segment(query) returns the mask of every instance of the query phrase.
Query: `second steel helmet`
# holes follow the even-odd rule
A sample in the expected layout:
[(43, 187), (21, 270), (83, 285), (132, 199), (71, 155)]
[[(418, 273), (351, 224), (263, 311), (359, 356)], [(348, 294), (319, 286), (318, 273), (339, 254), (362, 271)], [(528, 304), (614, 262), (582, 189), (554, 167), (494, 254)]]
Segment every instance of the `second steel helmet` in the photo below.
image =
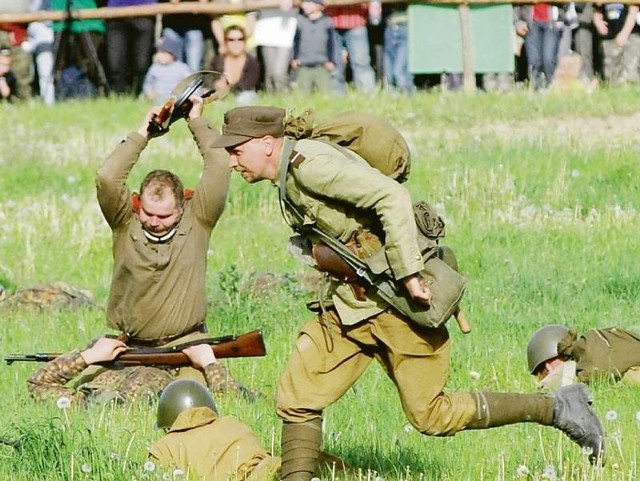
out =
[(210, 391), (203, 385), (193, 380), (185, 379), (172, 381), (163, 391), (159, 399), (157, 413), (156, 427), (163, 429), (170, 428), (180, 413), (188, 409), (198, 407), (208, 407), (217, 413), (217, 407)]
[(547, 360), (558, 356), (558, 343), (568, 334), (569, 330), (566, 326), (556, 324), (543, 327), (534, 332), (529, 341), (527, 349), (528, 366), (530, 374), (535, 374), (543, 363)]

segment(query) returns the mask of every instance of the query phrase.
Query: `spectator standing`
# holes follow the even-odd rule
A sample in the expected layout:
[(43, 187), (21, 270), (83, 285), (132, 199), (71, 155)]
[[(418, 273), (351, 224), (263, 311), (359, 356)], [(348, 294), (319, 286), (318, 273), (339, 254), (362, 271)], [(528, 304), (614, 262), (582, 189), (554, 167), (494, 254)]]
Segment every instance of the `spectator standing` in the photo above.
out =
[(413, 77), (409, 69), (408, 21), (407, 4), (391, 4), (383, 6), (384, 33), (383, 62), (384, 86), (389, 91), (396, 91), (402, 93), (410, 93), (415, 90), (413, 81)]
[(169, 98), (173, 90), (177, 84), (193, 72), (187, 64), (179, 60), (182, 52), (182, 46), (181, 42), (173, 37), (163, 37), (158, 43), (154, 62), (149, 69), (145, 77), (143, 88), (144, 97), (150, 100), (158, 100), (163, 101)]
[[(244, 30), (246, 38), (245, 43), (247, 51), (253, 53), (256, 48), (255, 40), (253, 35), (257, 21), (257, 12), (253, 11), (249, 12), (236, 14), (228, 14), (215, 17), (211, 23), (211, 28), (217, 48), (217, 54), (222, 55), (226, 54), (225, 30), (232, 26), (239, 26)], [(241, 4), (243, 0), (225, 0), (226, 3), (235, 4)]]
[[(177, 14), (163, 15), (162, 20), (162, 36), (165, 38), (172, 38), (181, 42), (182, 48), (177, 60), (186, 63), (190, 68), (194, 72), (202, 69), (203, 65), (205, 42), (205, 37), (210, 31), (211, 18), (207, 15), (203, 14), (194, 14), (187, 13), (183, 14)], [(178, 4), (182, 0), (163, 0), (163, 3)], [(210, 0), (197, 0), (201, 3), (206, 3)]]
[(0, 101), (11, 101), (13, 97), (16, 86), (16, 79), (11, 69), (12, 65), (11, 51), (8, 49), (0, 49)]
[(292, 56), (293, 38), (289, 32), (296, 28), (297, 10), (293, 8), (293, 0), (281, 0), (280, 8), (268, 8), (259, 10), (256, 25), (256, 40), (262, 60), (264, 72), (263, 82), (265, 90), (270, 93), (284, 92), (289, 89), (289, 67)]
[(593, 23), (593, 4), (588, 3), (584, 4), (580, 3), (576, 3), (575, 8), (577, 16), (577, 27), (573, 31), (573, 50), (582, 58), (582, 68), (581, 75), (583, 80), (589, 81), (594, 79), (595, 71), (594, 48), (594, 43), (595, 37), (594, 33), (595, 29)]
[[(143, 81), (151, 63), (154, 50), (155, 26), (155, 16), (142, 16), (110, 19), (106, 22), (107, 48), (106, 54), (108, 70), (109, 82), (112, 89), (116, 94), (127, 94), (136, 96), (141, 93)], [(158, 0), (108, 0), (107, 7), (117, 7), (156, 4)]]
[[(31, 49), (27, 41), (27, 23), (0, 23), (0, 48), (10, 49), (12, 70), (16, 80), (15, 89), (11, 95), (15, 99), (26, 100), (32, 98), (32, 90), (33, 74)], [(0, 13), (29, 13), (31, 0), (2, 0), (0, 3)]]
[(553, 77), (558, 59), (558, 49), (560, 40), (564, 27), (562, 20), (563, 12), (560, 8), (547, 3), (540, 3), (533, 5), (523, 5), (515, 8), (514, 12), (516, 19), (515, 26), (517, 34), (524, 38), (524, 45), (527, 57), (529, 82), (533, 85), (535, 90), (540, 90), (548, 87)]
[(640, 56), (640, 28), (637, 24), (636, 20), (639, 10), (638, 5), (613, 4), (595, 5), (593, 23), (600, 38), (604, 67), (604, 77), (610, 84), (617, 85), (633, 82), (637, 82), (640, 78), (639, 72)]
[[(47, 105), (53, 105), (55, 101), (54, 75), (54, 33), (51, 20), (41, 22), (31, 22), (28, 26), (28, 40), (33, 50), (33, 56), (38, 79), (39, 95)], [(51, 0), (33, 0), (31, 7), (33, 11), (43, 11), (51, 10)]]
[[(97, 95), (99, 87), (106, 88), (107, 80), (97, 53), (104, 39), (105, 27), (104, 21), (100, 19), (66, 20), (53, 22), (55, 62), (54, 69), (54, 77), (56, 85), (56, 98), (61, 99), (79, 97), (88, 97)], [(97, 7), (96, 0), (73, 0), (72, 10), (93, 9)], [(65, 11), (69, 6), (68, 0), (52, 0), (51, 6), (53, 11)]]
[(327, 14), (331, 17), (335, 30), (335, 55), (334, 62), (336, 66), (333, 72), (334, 76), (334, 83), (337, 93), (346, 93), (346, 74), (347, 60), (344, 55), (345, 50), (351, 68), (356, 89), (362, 91), (372, 91), (375, 87), (375, 74), (371, 64), (370, 48), (367, 28), (368, 18), (368, 3), (364, 2), (360, 4), (344, 6), (331, 6), (326, 9)]
[[(247, 37), (243, 28), (237, 25), (233, 25), (224, 30), (224, 54), (216, 56), (213, 61), (211, 66), (212, 70), (223, 73), (226, 78), (232, 91), (236, 96), (236, 100), (240, 103), (244, 104), (253, 102), (256, 98), (258, 85), (260, 80), (260, 74), (261, 68), (257, 58), (249, 54), (246, 47), (246, 43)], [(224, 78), (220, 80), (224, 83)]]
[(331, 20), (324, 12), (324, 0), (303, 0), (301, 7), (302, 13), (298, 14), (296, 34), (294, 40), (292, 66), (297, 72), (297, 78), (296, 89), (305, 93), (310, 93), (316, 88), (319, 92), (328, 93), (332, 90), (332, 81), (331, 72), (336, 68), (333, 60), (335, 56), (335, 40), (333, 24)]

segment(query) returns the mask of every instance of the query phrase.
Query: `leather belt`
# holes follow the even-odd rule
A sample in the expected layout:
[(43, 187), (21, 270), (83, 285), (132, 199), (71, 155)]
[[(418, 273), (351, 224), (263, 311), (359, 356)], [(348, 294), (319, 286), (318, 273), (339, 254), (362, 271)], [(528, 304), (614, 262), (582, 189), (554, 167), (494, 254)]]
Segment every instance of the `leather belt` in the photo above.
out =
[(203, 333), (209, 332), (205, 323), (201, 323), (187, 330), (178, 335), (160, 338), (158, 339), (140, 339), (126, 335), (126, 339), (124, 341), (128, 346), (151, 347), (160, 347), (187, 335), (198, 332)]

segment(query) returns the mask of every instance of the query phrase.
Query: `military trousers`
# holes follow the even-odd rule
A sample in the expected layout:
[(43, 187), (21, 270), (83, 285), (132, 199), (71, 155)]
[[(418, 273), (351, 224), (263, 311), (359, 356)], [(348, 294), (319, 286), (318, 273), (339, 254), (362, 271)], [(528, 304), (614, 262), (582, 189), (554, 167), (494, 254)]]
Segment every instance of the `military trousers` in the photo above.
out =
[(380, 364), (397, 389), (406, 418), (420, 432), (431, 435), (452, 435), (466, 427), (476, 413), (476, 403), (471, 393), (444, 393), (449, 373), (451, 343), (446, 326), (435, 329), (422, 328), (390, 311), (385, 311), (374, 317), (352, 326), (343, 326), (334, 310), (330, 311), (303, 326), (293, 353), (281, 377), (277, 392), (277, 414), (283, 421), (296, 423), (310, 421), (321, 416), (323, 410), (344, 395), (363, 373), (374, 359)]

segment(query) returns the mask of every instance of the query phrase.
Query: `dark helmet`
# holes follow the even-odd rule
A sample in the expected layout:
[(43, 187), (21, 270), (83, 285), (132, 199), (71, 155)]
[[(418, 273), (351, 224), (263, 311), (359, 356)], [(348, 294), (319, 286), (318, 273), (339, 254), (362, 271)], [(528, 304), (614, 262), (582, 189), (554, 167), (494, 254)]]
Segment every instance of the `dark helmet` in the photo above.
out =
[(212, 410), (217, 413), (217, 408), (212, 395), (206, 387), (196, 381), (187, 379), (183, 379), (173, 381), (165, 388), (160, 396), (158, 404), (156, 427), (163, 429), (170, 428), (180, 413), (188, 409), (198, 407), (208, 407)]
[(527, 349), (528, 367), (531, 374), (535, 374), (544, 362), (559, 355), (557, 347), (559, 342), (570, 332), (566, 326), (555, 324), (542, 327), (533, 333), (529, 341)]

